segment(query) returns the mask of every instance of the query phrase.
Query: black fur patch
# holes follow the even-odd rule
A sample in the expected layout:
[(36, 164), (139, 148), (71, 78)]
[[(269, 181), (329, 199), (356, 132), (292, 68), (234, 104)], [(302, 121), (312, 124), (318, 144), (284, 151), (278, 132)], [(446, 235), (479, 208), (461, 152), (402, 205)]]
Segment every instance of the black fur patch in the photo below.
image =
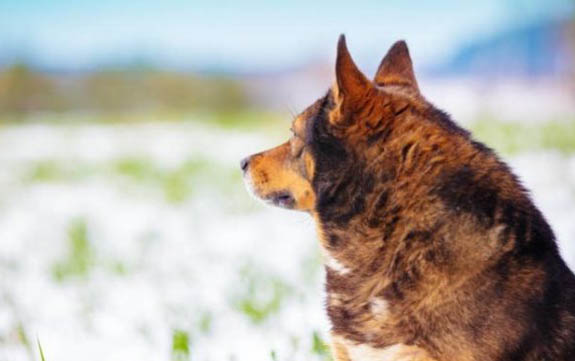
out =
[(342, 243), (343, 243), (341, 238), (338, 236), (332, 233), (330, 234), (327, 235), (328, 243), (329, 248), (334, 249), (338, 248)]
[[(575, 306), (573, 295), (569, 298), (564, 297), (563, 289), (575, 287), (575, 280), (561, 260), (555, 257), (547, 257), (544, 263), (547, 273), (546, 285), (541, 295), (536, 295), (527, 300), (524, 311), (518, 317), (527, 318), (535, 327), (524, 328), (519, 343), (507, 349), (499, 359), (501, 361), (528, 360), (571, 360), (575, 356), (573, 347), (557, 347), (549, 348), (544, 345), (556, 345), (567, 346), (575, 336), (575, 327), (572, 323), (567, 329), (563, 324), (564, 320), (560, 310), (572, 310)], [(567, 343), (567, 345), (561, 345), (561, 343)]]
[(466, 138), (470, 138), (470, 133), (466, 130), (458, 126), (450, 117), (447, 113), (435, 107), (430, 105), (424, 113), (422, 114), (423, 118), (428, 119), (433, 122), (437, 124), (442, 128), (450, 133), (454, 134), (458, 134)]
[(485, 177), (479, 177), (469, 166), (464, 166), (453, 172), (445, 174), (440, 178), (438, 187), (436, 193), (449, 208), (456, 212), (466, 212), (475, 215), (480, 222), (486, 226), (490, 226), (494, 224), (495, 220), (495, 211), (500, 201), (496, 185), (492, 184), (490, 180)]
[(345, 225), (354, 217), (364, 212), (366, 205), (366, 197), (373, 189), (375, 182), (374, 175), (367, 173), (361, 163), (355, 159), (354, 155), (346, 150), (344, 143), (329, 131), (327, 115), (333, 104), (331, 93), (327, 93), (316, 116), (310, 123), (309, 134), (309, 144), (315, 160), (315, 174), (312, 183), (317, 196), (316, 208), (323, 224)]
[(375, 205), (375, 209), (378, 210), (383, 209), (387, 204), (389, 197), (389, 190), (384, 190), (378, 197), (376, 202)]

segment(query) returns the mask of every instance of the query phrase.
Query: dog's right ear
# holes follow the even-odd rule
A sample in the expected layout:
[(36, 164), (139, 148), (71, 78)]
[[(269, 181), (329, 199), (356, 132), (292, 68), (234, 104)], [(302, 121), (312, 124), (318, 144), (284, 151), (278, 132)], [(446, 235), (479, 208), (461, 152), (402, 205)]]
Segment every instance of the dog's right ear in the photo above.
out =
[(335, 124), (344, 122), (350, 114), (362, 100), (367, 93), (373, 86), (373, 85), (356, 66), (347, 48), (345, 36), (341, 34), (338, 42), (336, 64), (336, 83), (333, 89), (336, 106), (335, 112), (330, 117), (330, 121)]
[(408, 87), (418, 92), (419, 91), (413, 68), (412, 62), (406, 42), (402, 40), (395, 42), (379, 65), (374, 81), (377, 85), (399, 85)]

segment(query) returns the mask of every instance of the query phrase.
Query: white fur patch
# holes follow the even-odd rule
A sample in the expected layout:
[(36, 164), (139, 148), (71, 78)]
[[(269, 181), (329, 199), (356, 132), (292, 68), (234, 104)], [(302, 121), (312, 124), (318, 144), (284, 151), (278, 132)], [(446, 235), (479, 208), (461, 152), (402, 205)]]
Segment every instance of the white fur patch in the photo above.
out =
[(343, 297), (342, 296), (340, 293), (336, 293), (332, 292), (328, 294), (330, 305), (338, 306), (342, 304)]
[(254, 199), (267, 206), (271, 206), (274, 207), (274, 204), (269, 200), (267, 200), (261, 197), (257, 192), (253, 181), (251, 176), (250, 176), (249, 172), (248, 172), (243, 175), (243, 179), (244, 183), (249, 195), (254, 198)]
[(389, 306), (388, 302), (384, 299), (380, 297), (372, 297), (370, 300), (370, 309), (372, 313), (375, 317), (380, 318), (384, 317), (388, 314), (389, 310)]
[(347, 350), (351, 361), (375, 361), (396, 360), (402, 345), (394, 345), (389, 347), (383, 348), (374, 348), (368, 345), (347, 345)]
[(245, 186), (248, 191), (248, 192), (252, 197), (261, 201), (262, 200), (257, 194), (255, 191), (255, 187), (254, 186), (253, 181), (249, 173), (249, 172), (243, 174), (243, 179)]
[(327, 267), (336, 272), (342, 275), (349, 273), (351, 270), (340, 262), (326, 251), (325, 253), (324, 251), (324, 263)]
[(363, 344), (356, 344), (353, 342), (340, 337), (334, 337), (334, 341), (344, 346), (351, 361), (409, 361), (425, 359), (426, 352), (414, 346), (409, 346), (402, 344), (398, 344), (382, 348), (375, 348), (371, 346)]

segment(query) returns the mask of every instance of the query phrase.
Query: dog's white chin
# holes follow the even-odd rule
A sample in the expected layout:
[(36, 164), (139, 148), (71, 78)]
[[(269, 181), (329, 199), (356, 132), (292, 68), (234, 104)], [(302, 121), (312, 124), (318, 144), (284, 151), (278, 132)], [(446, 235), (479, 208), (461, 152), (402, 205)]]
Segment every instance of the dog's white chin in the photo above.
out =
[(247, 190), (251, 197), (258, 200), (262, 201), (262, 200), (257, 194), (255, 190), (255, 185), (254, 187), (253, 181), (251, 177), (248, 172), (248, 174), (244, 174), (243, 177), (244, 184)]
[(260, 196), (256, 190), (255, 186), (252, 179), (248, 174), (244, 174), (243, 179), (246, 188), (251, 197), (262, 203), (267, 206), (278, 208), (291, 209), (291, 207), (289, 206), (274, 202), (273, 199)]
[(251, 177), (249, 174), (245, 174), (244, 173), (243, 178), (244, 183), (249, 195), (253, 198), (262, 203), (268, 206), (276, 206), (269, 200), (267, 200), (261, 197), (257, 192), (255, 188), (255, 186)]

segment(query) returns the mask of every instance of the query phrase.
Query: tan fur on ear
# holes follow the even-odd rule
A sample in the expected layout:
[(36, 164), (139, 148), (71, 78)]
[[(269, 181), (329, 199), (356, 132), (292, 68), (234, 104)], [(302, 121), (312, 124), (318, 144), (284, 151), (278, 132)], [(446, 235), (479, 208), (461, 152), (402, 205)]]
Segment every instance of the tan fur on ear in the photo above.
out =
[(374, 82), (379, 85), (399, 85), (408, 86), (418, 91), (419, 89), (416, 81), (412, 63), (407, 45), (402, 39), (393, 45), (383, 59), (375, 75)]

